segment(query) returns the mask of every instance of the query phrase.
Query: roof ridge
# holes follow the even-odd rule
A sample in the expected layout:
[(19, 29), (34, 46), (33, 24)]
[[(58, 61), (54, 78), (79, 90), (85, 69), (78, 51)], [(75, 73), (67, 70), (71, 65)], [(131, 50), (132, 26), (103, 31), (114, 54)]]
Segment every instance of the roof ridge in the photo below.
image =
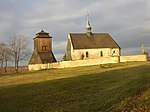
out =
[[(68, 33), (71, 34), (77, 34), (75, 35), (87, 34), (85, 33)], [(109, 35), (109, 33), (91, 33), (94, 34), (105, 34)]]

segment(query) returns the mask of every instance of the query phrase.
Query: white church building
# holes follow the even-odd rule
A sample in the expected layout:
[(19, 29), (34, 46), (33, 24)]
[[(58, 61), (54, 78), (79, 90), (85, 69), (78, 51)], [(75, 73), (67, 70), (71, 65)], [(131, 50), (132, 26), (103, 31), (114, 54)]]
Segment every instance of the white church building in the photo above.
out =
[(121, 49), (115, 40), (107, 33), (94, 33), (91, 31), (92, 27), (91, 27), (89, 19), (87, 17), (86, 29), (85, 27), (86, 31), (85, 33), (69, 33), (68, 36), (67, 50), (65, 56), (65, 60), (69, 61), (70, 60), (78, 60), (93, 59), (97, 59), (101, 57), (109, 57), (120, 56), (121, 54)]

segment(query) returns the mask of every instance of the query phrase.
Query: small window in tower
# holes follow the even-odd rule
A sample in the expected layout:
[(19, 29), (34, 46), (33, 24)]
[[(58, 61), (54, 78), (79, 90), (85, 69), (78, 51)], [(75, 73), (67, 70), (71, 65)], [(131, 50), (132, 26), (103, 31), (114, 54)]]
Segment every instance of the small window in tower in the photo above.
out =
[(45, 50), (45, 46), (42, 46), (42, 51), (44, 51)]
[(100, 55), (102, 58), (103, 56), (103, 52), (101, 50)]
[(47, 51), (47, 46), (45, 46), (45, 51)]
[(86, 57), (88, 58), (89, 57), (89, 53), (87, 51), (86, 53)]

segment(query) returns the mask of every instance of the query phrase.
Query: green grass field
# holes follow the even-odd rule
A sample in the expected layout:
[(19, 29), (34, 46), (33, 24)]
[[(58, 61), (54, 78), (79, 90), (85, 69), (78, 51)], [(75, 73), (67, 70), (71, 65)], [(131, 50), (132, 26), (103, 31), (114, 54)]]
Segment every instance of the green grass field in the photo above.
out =
[(31, 71), (23, 73), (15, 74), (6, 74), (0, 75), (0, 112), (122, 112), (131, 112), (129, 111), (138, 112), (150, 112), (150, 61), (148, 62), (137, 62), (129, 63), (109, 64), (96, 66), (82, 67), (78, 68), (58, 69), (47, 70), (37, 71)]

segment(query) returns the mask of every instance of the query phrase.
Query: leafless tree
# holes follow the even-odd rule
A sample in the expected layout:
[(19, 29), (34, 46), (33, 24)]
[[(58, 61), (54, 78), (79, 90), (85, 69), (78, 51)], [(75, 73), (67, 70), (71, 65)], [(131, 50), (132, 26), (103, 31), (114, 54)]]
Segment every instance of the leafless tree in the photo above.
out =
[[(5, 72), (7, 72), (7, 65), (9, 64), (7, 64), (9, 60), (10, 62), (12, 54), (11, 49), (9, 49), (7, 45), (4, 43), (0, 43), (0, 57), (1, 67), (1, 71), (3, 71), (3, 68), (4, 68)], [(4, 65), (5, 62), (5, 66)], [(3, 67), (3, 66), (4, 66), (4, 67)]]
[(3, 53), (4, 55), (4, 46), (5, 44), (4, 43), (0, 43), (0, 62), (1, 66), (0, 64), (1, 70), (2, 72), (3, 69), (4, 58)]
[(23, 35), (14, 35), (14, 36), (10, 38), (8, 42), (9, 44), (9, 46), (13, 54), (13, 59), (15, 67), (16, 72), (18, 72), (19, 66), (19, 62), (23, 60), (27, 59), (28, 56), (30, 56), (29, 41), (27, 37)]
[(7, 71), (8, 61), (11, 61), (12, 59), (13, 54), (11, 49), (7, 47), (6, 48), (4, 56), (5, 62), (5, 66), (4, 69), (6, 73)]

